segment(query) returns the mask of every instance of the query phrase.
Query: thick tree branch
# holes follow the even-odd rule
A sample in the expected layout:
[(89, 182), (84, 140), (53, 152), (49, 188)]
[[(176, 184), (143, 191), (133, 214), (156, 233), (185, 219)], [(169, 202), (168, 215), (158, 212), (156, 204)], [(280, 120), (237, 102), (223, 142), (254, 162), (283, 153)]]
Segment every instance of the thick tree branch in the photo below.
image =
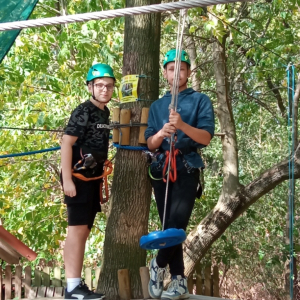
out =
[[(241, 186), (234, 195), (224, 201), (223, 201), (221, 197), (216, 206), (188, 236), (184, 245), (184, 258), (187, 277), (193, 270), (195, 265), (205, 254), (211, 246), (225, 231), (232, 222), (236, 219), (261, 197), (289, 178), (289, 160), (286, 159), (263, 173), (256, 179), (246, 186)], [(300, 178), (300, 145), (299, 143), (294, 155), (295, 170), (294, 175), (296, 179)]]
[(269, 88), (274, 93), (276, 100), (277, 98), (277, 103), (283, 117), (286, 116), (286, 110), (283, 103), (283, 100), (280, 93), (278, 88), (274, 86), (274, 85), (270, 77), (267, 77), (267, 84)]

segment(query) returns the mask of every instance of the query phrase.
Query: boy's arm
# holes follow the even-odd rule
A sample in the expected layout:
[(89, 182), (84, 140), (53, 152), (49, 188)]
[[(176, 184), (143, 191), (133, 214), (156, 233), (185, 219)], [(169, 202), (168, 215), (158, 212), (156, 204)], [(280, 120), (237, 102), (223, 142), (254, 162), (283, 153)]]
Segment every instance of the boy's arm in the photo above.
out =
[(193, 140), (198, 143), (206, 146), (209, 144), (212, 137), (210, 133), (208, 131), (194, 127), (182, 121), (180, 114), (172, 110), (170, 114), (169, 119), (170, 123), (177, 129), (178, 129), (182, 131)]
[(76, 195), (75, 185), (74, 184), (72, 180), (72, 147), (78, 138), (77, 136), (64, 135), (62, 139), (61, 150), (61, 163), (63, 182), (64, 193), (68, 196), (72, 197)]

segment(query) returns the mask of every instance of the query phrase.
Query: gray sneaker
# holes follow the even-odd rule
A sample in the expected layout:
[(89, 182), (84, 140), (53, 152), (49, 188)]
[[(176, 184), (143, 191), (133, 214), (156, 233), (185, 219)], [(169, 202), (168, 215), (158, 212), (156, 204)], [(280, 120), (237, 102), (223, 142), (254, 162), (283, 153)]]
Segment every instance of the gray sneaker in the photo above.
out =
[(175, 276), (172, 276), (172, 280), (169, 286), (168, 287), (167, 291), (163, 291), (161, 298), (161, 299), (168, 300), (186, 299), (189, 298), (189, 292), (187, 286), (187, 280), (186, 278), (179, 275)]
[(165, 268), (159, 268), (159, 267), (156, 262), (156, 258), (153, 258), (150, 263), (150, 280), (148, 286), (148, 290), (151, 298), (160, 298), (163, 291), (163, 282), (165, 270)]

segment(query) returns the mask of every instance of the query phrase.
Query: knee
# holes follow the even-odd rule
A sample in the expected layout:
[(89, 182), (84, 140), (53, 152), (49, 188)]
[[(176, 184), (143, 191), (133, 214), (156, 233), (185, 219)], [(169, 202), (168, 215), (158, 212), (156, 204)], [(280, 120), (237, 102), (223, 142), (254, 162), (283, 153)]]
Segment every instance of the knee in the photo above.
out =
[(69, 226), (68, 229), (67, 238), (71, 239), (82, 240), (80, 241), (85, 240), (88, 238), (90, 231), (90, 230), (87, 225), (80, 225), (78, 226)]

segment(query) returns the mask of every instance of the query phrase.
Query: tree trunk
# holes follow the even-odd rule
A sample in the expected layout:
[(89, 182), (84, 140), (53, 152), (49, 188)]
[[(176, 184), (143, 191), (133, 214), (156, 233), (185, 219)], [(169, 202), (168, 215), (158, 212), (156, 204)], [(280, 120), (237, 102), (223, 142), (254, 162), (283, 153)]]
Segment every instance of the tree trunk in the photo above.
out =
[[(151, 196), (151, 186), (147, 174), (146, 162), (140, 151), (117, 149), (112, 188), (110, 214), (107, 221), (102, 265), (97, 290), (105, 292), (108, 299), (118, 299), (118, 291), (117, 270), (122, 269), (129, 269), (131, 284), (132, 298), (143, 299), (139, 270), (140, 266), (145, 266), (146, 252), (139, 247), (139, 238), (148, 233), (148, 221)], [(148, 14), (144, 15), (125, 17), (124, 53), (123, 60), (123, 76), (130, 74), (144, 74), (150, 77), (140, 79), (138, 92), (139, 98), (149, 100), (121, 104), (121, 108), (131, 109), (131, 122), (140, 122), (142, 107), (150, 107), (151, 101), (158, 98), (159, 84), (159, 56), (160, 34), (160, 14)], [(160, 0), (126, 0), (127, 7), (155, 4), (160, 3)], [(130, 145), (138, 146), (139, 127), (131, 127)]]
[(191, 78), (192, 88), (197, 91), (199, 91), (201, 82), (198, 76), (197, 75), (197, 65), (196, 60), (197, 56), (196, 45), (194, 39), (192, 35), (190, 35), (188, 30), (186, 30), (186, 34), (187, 34), (186, 38), (184, 42), (185, 49), (187, 52), (189, 56), (191, 63), (191, 69), (192, 73), (191, 74)]
[[(237, 143), (235, 127), (231, 105), (231, 100), (228, 95), (228, 84), (227, 82), (224, 43), (214, 42), (214, 49), (215, 72), (218, 106), (217, 115), (220, 122), (221, 130), (226, 135), (222, 137), (223, 157), (223, 187), (217, 205), (188, 236), (184, 245), (184, 252), (185, 272), (188, 277), (191, 274), (196, 264), (205, 254), (214, 242), (223, 234), (230, 224), (250, 206), (276, 186), (289, 178), (289, 161), (285, 160), (266, 171), (255, 180), (245, 187), (239, 184)], [(300, 177), (300, 143), (293, 158), (295, 162), (295, 179)]]

